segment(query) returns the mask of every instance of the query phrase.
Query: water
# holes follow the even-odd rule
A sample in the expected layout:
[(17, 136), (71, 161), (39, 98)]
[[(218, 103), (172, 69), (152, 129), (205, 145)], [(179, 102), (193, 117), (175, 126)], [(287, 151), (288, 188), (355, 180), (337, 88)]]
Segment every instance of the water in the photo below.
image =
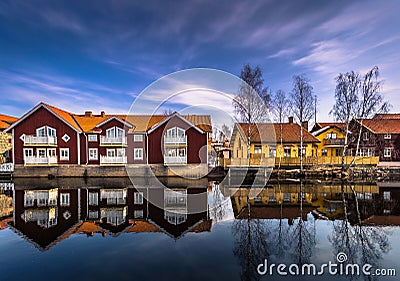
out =
[[(91, 179), (87, 181), (76, 179), (43, 180), (33, 179), (18, 180), (11, 184), (0, 184), (0, 259), (2, 280), (290, 280), (398, 280), (398, 277), (358, 276), (345, 275), (346, 264), (357, 264), (361, 269), (364, 264), (371, 264), (369, 272), (373, 273), (375, 269), (393, 269), (400, 275), (400, 204), (400, 183), (360, 183), (356, 184), (320, 182), (263, 182), (250, 190), (248, 185), (238, 185), (197, 180), (183, 180), (167, 178), (159, 180), (173, 191), (166, 189), (161, 185), (144, 180), (135, 181), (135, 188), (128, 179)], [(289, 273), (289, 266), (294, 271), (306, 264), (315, 264), (317, 275), (322, 263), (338, 263), (338, 274), (330, 275), (326, 267), (323, 276), (300, 275), (296, 277)], [(285, 264), (287, 276), (279, 275), (275, 266), (263, 276), (258, 273), (256, 268), (266, 260), (269, 269), (271, 264)], [(338, 262), (337, 254), (346, 255), (346, 261)], [(255, 198), (249, 199), (254, 190), (258, 194)]]

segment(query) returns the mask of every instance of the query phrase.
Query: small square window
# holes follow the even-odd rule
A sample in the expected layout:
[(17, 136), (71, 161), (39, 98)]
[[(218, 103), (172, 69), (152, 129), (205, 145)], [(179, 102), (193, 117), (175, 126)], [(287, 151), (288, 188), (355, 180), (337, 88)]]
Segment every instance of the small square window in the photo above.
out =
[(135, 134), (134, 137), (134, 142), (142, 142), (143, 140), (143, 135), (141, 134)]
[(89, 195), (89, 205), (93, 206), (97, 206), (98, 204), (98, 193), (94, 192), (90, 192)]
[(143, 210), (135, 210), (134, 213), (134, 217), (135, 219), (139, 218), (143, 218)]
[(91, 142), (97, 142), (97, 135), (88, 135), (88, 141)]
[(387, 158), (391, 157), (391, 148), (384, 148), (384, 157), (388, 157)]
[(391, 134), (390, 133), (386, 133), (384, 136), (384, 139), (391, 139)]
[(96, 148), (89, 148), (89, 160), (98, 160), (98, 149)]
[(70, 138), (67, 134), (64, 134), (63, 138), (62, 136), (62, 140), (65, 142), (67, 142), (71, 139)]

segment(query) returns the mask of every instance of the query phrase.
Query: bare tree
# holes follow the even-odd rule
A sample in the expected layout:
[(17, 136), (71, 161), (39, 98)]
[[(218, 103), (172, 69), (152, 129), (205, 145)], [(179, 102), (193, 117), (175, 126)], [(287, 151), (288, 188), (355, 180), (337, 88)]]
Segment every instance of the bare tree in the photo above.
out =
[(329, 114), (333, 114), (336, 120), (341, 122), (345, 124), (344, 129), (346, 130), (345, 135), (345, 142), (342, 153), (342, 170), (345, 166), (345, 157), (349, 144), (349, 131), (350, 121), (357, 115), (356, 110), (359, 98), (359, 94), (358, 94), (361, 82), (359, 74), (352, 71), (344, 74), (340, 73), (336, 78), (336, 82), (335, 97), (336, 102)]
[(241, 121), (247, 123), (247, 156), (250, 160), (251, 131), (251, 125), (258, 122), (264, 121), (269, 112), (267, 104), (270, 100), (270, 95), (264, 85), (264, 80), (262, 76), (262, 71), (259, 66), (252, 68), (249, 64), (245, 64), (241, 72), (240, 77), (243, 81), (239, 87), (239, 91), (233, 100), (233, 104), (235, 112)]
[[(384, 100), (380, 92), (382, 87), (382, 81), (379, 80), (379, 70), (377, 66), (375, 66), (362, 77), (357, 73), (353, 71), (341, 74), (335, 79), (337, 83), (335, 93), (336, 102), (331, 111), (335, 118), (337, 120), (345, 123), (346, 131), (345, 143), (342, 155), (342, 170), (344, 171), (348, 170), (355, 161), (359, 150), (360, 143), (363, 124), (363, 119), (368, 118), (377, 113), (382, 112), (387, 112), (390, 107), (390, 104)], [(350, 123), (355, 118), (359, 123), (358, 133), (356, 147), (356, 152), (354, 158), (346, 168), (344, 160), (349, 144), (349, 139), (348, 134)]]
[(314, 111), (314, 105), (313, 88), (310, 83), (309, 79), (303, 75), (295, 75), (293, 78), (293, 89), (290, 97), (292, 106), (292, 110), (294, 114), (297, 118), (300, 124), (300, 146), (299, 150), (300, 162), (300, 171), (302, 174), (303, 164), (303, 122), (309, 121), (313, 117)]
[(230, 140), (231, 134), (231, 129), (228, 125), (224, 124), (223, 124), (221, 128), (221, 133), (224, 138), (222, 141), (229, 140)]
[(279, 170), (281, 165), (283, 148), (283, 122), (287, 115), (290, 109), (290, 104), (288, 98), (286, 94), (283, 90), (278, 90), (273, 96), (271, 100), (271, 104), (272, 110), (275, 116), (276, 121), (279, 123), (280, 127), (280, 142), (279, 159), (278, 172)]

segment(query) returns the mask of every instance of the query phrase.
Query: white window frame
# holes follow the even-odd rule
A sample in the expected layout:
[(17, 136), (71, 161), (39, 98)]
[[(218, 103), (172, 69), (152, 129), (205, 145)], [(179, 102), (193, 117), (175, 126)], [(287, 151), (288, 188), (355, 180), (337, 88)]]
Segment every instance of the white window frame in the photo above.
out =
[(116, 133), (116, 127), (112, 127), (106, 130), (106, 137), (115, 137)]
[(391, 200), (391, 192), (389, 191), (384, 191), (383, 193), (383, 197), (385, 201), (387, 201)]
[[(46, 131), (46, 126), (42, 126), (42, 127), (36, 129), (36, 136), (42, 137), (46, 136), (47, 130)], [(42, 129), (44, 131), (43, 135), (39, 133)]]
[(134, 160), (143, 160), (143, 148), (134, 148)]
[(137, 205), (142, 205), (143, 203), (143, 192), (134, 192), (134, 204)]
[(363, 139), (364, 141), (368, 141), (369, 139), (369, 132), (363, 132)]
[(115, 149), (107, 149), (106, 152), (107, 157), (116, 157), (116, 153)]
[[(44, 158), (48, 157), (47, 156), (47, 152), (45, 148), (37, 148), (36, 153), (37, 151), (37, 157)], [(44, 156), (40, 156), (41, 153), (39, 152), (44, 152), (43, 155)]]
[(143, 209), (138, 209), (140, 210), (134, 210), (134, 217), (135, 219), (139, 219), (144, 217), (144, 213)]
[[(33, 157), (33, 148), (24, 148), (23, 151), (23, 155), (25, 161), (26, 159), (26, 157)], [(28, 156), (26, 152), (28, 152), (29, 150)]]
[(390, 133), (386, 133), (384, 136), (384, 139), (391, 139), (391, 134)]
[(141, 134), (134, 134), (134, 142), (143, 142), (143, 135)]
[(116, 156), (119, 157), (124, 157), (125, 155), (125, 148), (117, 148), (116, 151)]
[[(46, 130), (47, 136), (57, 137), (56, 136), (56, 129), (48, 126), (46, 126)], [(54, 135), (50, 133), (53, 132), (54, 132)]]
[(97, 142), (98, 138), (97, 140), (97, 135), (91, 134), (89, 135), (88, 136), (88, 141), (91, 142)]
[(48, 148), (47, 151), (47, 157), (55, 157), (57, 156), (56, 152), (56, 148)]
[[(116, 131), (116, 135), (114, 136), (119, 137), (124, 137), (125, 135), (125, 131), (122, 129), (118, 127), (114, 127), (116, 128), (115, 133)], [(121, 132), (122, 134), (120, 135), (119, 133)]]
[[(98, 148), (89, 148), (89, 160), (98, 160)], [(92, 156), (91, 152), (94, 152)]]
[[(176, 136), (179, 138), (184, 138), (185, 136), (185, 130), (181, 128), (177, 127), (176, 126), (177, 133), (176, 131)], [(179, 134), (182, 133), (182, 135)]]
[(98, 206), (98, 201), (99, 201), (98, 199), (99, 197), (97, 192), (89, 192), (88, 198), (89, 197), (88, 201), (90, 206)]
[(254, 154), (262, 154), (262, 145), (254, 145)]
[(61, 148), (59, 149), (60, 153), (60, 161), (63, 160), (68, 160), (70, 159), (69, 148)]
[(70, 193), (60, 193), (60, 206), (70, 206)]
[(385, 147), (384, 150), (384, 157), (388, 158), (392, 156), (391, 155), (392, 148), (389, 148)]

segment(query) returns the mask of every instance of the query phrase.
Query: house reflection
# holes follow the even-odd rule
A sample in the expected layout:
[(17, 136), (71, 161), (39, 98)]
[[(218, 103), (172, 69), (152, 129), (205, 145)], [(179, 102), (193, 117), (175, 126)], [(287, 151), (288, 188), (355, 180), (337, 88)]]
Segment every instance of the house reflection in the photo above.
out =
[(75, 233), (82, 233), (92, 237), (96, 232), (105, 235), (117, 236), (122, 233), (157, 232), (163, 232), (176, 240), (188, 232), (211, 231), (211, 221), (208, 213), (207, 192), (208, 184), (207, 180), (177, 182), (174, 187), (166, 188), (159, 182), (150, 182), (143, 180), (143, 182), (135, 183), (135, 186), (126, 184), (122, 187), (111, 187), (118, 182), (95, 182), (96, 186), (89, 184), (82, 188), (70, 187), (58, 187), (54, 184), (46, 189), (42, 186), (34, 188), (27, 188), (17, 185), (13, 195), (14, 204), (13, 219), (8, 226), (25, 238), (33, 243), (41, 250), (46, 250)]

